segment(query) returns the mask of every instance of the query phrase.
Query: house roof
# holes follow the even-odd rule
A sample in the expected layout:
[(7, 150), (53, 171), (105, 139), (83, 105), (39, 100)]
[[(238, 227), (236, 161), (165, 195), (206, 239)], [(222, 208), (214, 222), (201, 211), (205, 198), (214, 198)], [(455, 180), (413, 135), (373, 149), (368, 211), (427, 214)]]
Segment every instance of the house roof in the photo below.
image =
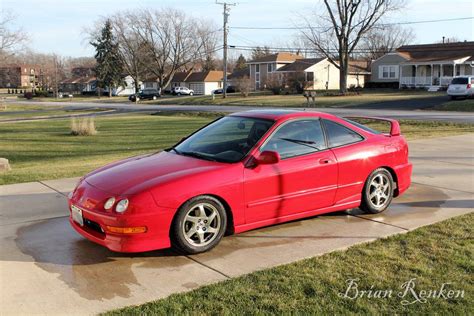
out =
[(402, 56), (408, 58), (407, 62), (418, 62), (441, 61), (451, 61), (466, 58), (472, 58), (474, 55), (474, 41), (469, 42), (464, 42), (444, 43), (434, 44), (412, 45), (407, 45), (399, 47), (397, 50)]
[(283, 66), (278, 69), (277, 71), (282, 72), (292, 72), (303, 71), (312, 66), (326, 59), (327, 58), (307, 58), (305, 59), (300, 59), (296, 60), (292, 63)]
[(228, 79), (230, 80), (238, 78), (241, 78), (245, 76), (250, 76), (250, 69), (251, 68), (247, 67), (243, 69), (238, 69), (233, 71), (229, 76), (228, 74)]
[(349, 73), (352, 74), (369, 74), (371, 73), (370, 66), (370, 62), (366, 60), (350, 60), (349, 63)]
[[(194, 72), (190, 73), (183, 81), (188, 82), (211, 82), (222, 81), (224, 76), (224, 72), (219, 70), (209, 70), (211, 71), (206, 71)], [(173, 77), (173, 81), (179, 81), (174, 79)]]
[(302, 59), (303, 57), (302, 56), (291, 53), (285, 52), (281, 52), (273, 54), (272, 54), (261, 57), (247, 62), (247, 64), (262, 63), (276, 62), (285, 63), (289, 63), (293, 62), (298, 59)]

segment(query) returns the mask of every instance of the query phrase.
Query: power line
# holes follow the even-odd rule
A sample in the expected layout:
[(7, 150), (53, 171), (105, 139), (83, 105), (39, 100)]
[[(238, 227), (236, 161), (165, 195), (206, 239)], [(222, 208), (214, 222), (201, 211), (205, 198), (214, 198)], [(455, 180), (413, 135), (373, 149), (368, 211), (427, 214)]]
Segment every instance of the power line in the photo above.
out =
[[(465, 17), (445, 19), (430, 20), (412, 21), (405, 22), (387, 23), (379, 24), (376, 26), (382, 27), (394, 25), (407, 25), (418, 24), (431, 23), (446, 22), (466, 20), (474, 20), (474, 16), (470, 17)], [(311, 27), (313, 26), (299, 27), (294, 26), (292, 27), (264, 27), (242, 26), (231, 26), (230, 29), (251, 30), (290, 30), (313, 29), (326, 29), (323, 27)]]

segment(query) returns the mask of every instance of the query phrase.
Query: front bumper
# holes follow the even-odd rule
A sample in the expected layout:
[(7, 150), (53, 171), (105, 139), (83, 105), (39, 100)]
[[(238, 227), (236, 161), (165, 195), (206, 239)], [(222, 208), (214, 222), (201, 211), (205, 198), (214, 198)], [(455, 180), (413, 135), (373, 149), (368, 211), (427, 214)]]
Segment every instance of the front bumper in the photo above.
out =
[[(112, 214), (105, 214), (85, 209), (80, 207), (84, 221), (84, 226), (80, 225), (72, 219), (71, 211), (69, 219), (71, 226), (80, 234), (91, 241), (106, 247), (111, 250), (117, 252), (142, 252), (166, 248), (170, 247), (169, 230), (174, 212), (170, 209), (159, 209), (147, 214), (122, 214), (118, 215)], [(147, 231), (143, 233), (125, 234), (112, 233), (107, 230), (106, 226), (121, 227), (132, 227), (147, 226)], [(71, 201), (69, 201), (69, 210), (71, 210)]]

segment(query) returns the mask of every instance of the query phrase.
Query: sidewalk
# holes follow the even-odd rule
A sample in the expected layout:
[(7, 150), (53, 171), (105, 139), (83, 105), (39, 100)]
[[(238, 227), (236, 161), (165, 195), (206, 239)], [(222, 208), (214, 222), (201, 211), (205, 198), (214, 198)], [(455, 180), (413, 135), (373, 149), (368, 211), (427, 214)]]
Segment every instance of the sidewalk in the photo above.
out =
[(386, 212), (376, 215), (366, 215), (354, 210), (349, 213), (341, 212), (256, 230), (224, 238), (220, 245), (209, 253), (191, 256), (179, 256), (169, 250), (130, 255), (113, 253), (82, 238), (69, 227), (66, 195), (74, 186), (78, 179), (65, 179), (0, 186), (0, 315), (35, 314), (92, 314), (129, 305), (142, 303), (261, 269), (320, 255), (332, 251), (395, 234), (401, 233), (455, 216), (472, 212), (474, 207), (474, 135), (463, 135), (450, 137), (414, 141), (410, 143), (411, 160), (414, 164), (413, 185), (404, 196), (395, 199), (392, 205)]

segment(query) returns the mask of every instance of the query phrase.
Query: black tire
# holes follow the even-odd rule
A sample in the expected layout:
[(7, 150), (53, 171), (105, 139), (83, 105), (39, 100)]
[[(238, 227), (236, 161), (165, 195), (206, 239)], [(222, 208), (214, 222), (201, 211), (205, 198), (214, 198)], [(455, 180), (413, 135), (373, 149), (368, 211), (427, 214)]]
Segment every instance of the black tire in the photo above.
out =
[[(384, 168), (380, 168), (373, 171), (366, 180), (362, 194), (360, 209), (367, 213), (375, 214), (380, 213), (386, 210), (390, 204), (393, 198), (394, 188), (394, 183), (393, 178), (390, 172)], [(377, 184), (381, 182), (381, 186)]]
[(181, 96), (181, 93), (179, 92), (178, 91), (177, 96)]
[(189, 95), (192, 96), (193, 96), (193, 92), (190, 92)]
[(458, 98), (455, 96), (450, 96), (451, 101), (452, 100), (456, 100)]
[(157, 98), (157, 96), (153, 96), (153, 98), (151, 99), (156, 100)]
[[(227, 223), (227, 217), (225, 209), (221, 202), (213, 197), (204, 195), (192, 198), (182, 205), (177, 212), (173, 221), (170, 233), (171, 242), (173, 247), (184, 254), (195, 254), (205, 252), (215, 247), (220, 241), (225, 234)], [(200, 205), (203, 205), (210, 216), (214, 212), (218, 212), (211, 222), (204, 223), (203, 219), (201, 223), (191, 222), (187, 220), (189, 214), (198, 211)], [(184, 236), (187, 228), (189, 233), (193, 228), (196, 232), (189, 237)], [(203, 234), (204, 241), (202, 246), (198, 245), (200, 242), (199, 231)], [(210, 229), (216, 229), (215, 233), (206, 232), (206, 229), (210, 231)], [(202, 218), (198, 216), (190, 216), (193, 218)], [(195, 229), (198, 225), (201, 229)]]

